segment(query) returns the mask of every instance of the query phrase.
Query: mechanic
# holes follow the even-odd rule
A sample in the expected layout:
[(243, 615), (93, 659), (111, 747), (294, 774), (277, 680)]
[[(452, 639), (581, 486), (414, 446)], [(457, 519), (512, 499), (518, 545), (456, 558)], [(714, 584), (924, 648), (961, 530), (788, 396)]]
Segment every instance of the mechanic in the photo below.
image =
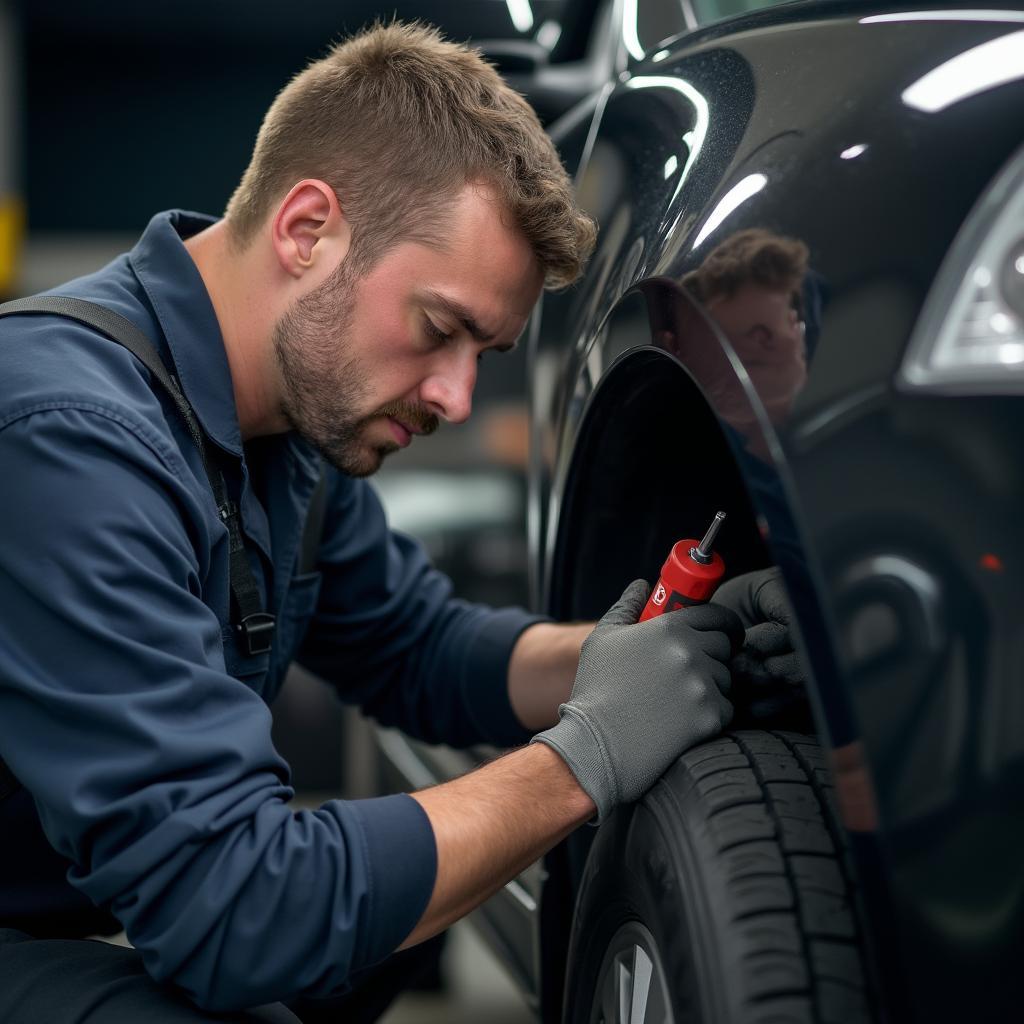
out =
[[(0, 752), (9, 772), (0, 814), (0, 1018), (9, 1024), (125, 1021), (374, 1019), (383, 1003), (357, 1001), (376, 964), (441, 932), (575, 828), (641, 796), (683, 749), (719, 731), (730, 719), (728, 660), (758, 614), (749, 580), (733, 585), (737, 610), (710, 605), (635, 624), (649, 588), (637, 580), (598, 624), (553, 624), (514, 609), (495, 610), (459, 602), (416, 544), (391, 532), (365, 476), (416, 436), (467, 418), (480, 355), (513, 346), (542, 287), (571, 283), (593, 243), (594, 227), (573, 205), (569, 180), (532, 111), (472, 50), (445, 42), (431, 29), (394, 23), (351, 38), (293, 79), (268, 110), (251, 163), (221, 220), (175, 210), (155, 216), (130, 254), (54, 292), (102, 304), (140, 328), (172, 371), (202, 430), (198, 444), (171, 396), (124, 346), (72, 318), (27, 312), (0, 318), (0, 457), (6, 486), (0, 509)], [(435, 743), (522, 746), (461, 779), (426, 791), (291, 811), (288, 769), (271, 745), (269, 706), (294, 658), (378, 720)], [(302, 538), (321, 478), (327, 491), (314, 573), (297, 573)], [(244, 583), (276, 621), (269, 651), (237, 618)], [(82, 939), (123, 927), (133, 949)], [(210, 485), (219, 471), (231, 500), (220, 502)]]

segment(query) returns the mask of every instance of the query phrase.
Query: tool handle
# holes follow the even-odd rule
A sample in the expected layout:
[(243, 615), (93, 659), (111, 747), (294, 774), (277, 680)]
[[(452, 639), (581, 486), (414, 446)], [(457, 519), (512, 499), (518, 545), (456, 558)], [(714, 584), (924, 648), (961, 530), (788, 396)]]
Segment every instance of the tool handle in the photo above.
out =
[(663, 566), (658, 580), (639, 618), (641, 622), (666, 612), (708, 601), (725, 574), (725, 565), (720, 555), (712, 551), (707, 565), (695, 560), (689, 554), (700, 543), (695, 539), (685, 539), (677, 542), (672, 548)]

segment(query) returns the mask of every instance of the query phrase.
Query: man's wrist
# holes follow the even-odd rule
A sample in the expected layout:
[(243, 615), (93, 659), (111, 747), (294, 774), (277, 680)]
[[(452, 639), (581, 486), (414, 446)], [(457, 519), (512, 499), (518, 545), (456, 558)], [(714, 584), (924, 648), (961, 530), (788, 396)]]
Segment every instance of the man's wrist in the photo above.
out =
[(538, 623), (524, 630), (512, 651), (508, 674), (509, 699), (515, 715), (525, 728), (535, 732), (557, 723), (559, 705), (568, 699), (578, 666), (580, 647), (593, 628), (593, 623), (575, 624)]
[(555, 795), (566, 801), (574, 821), (580, 824), (590, 820), (597, 812), (596, 804), (579, 782), (566, 760), (556, 749), (544, 741), (540, 740), (531, 743), (525, 750), (536, 760), (541, 771), (555, 772)]

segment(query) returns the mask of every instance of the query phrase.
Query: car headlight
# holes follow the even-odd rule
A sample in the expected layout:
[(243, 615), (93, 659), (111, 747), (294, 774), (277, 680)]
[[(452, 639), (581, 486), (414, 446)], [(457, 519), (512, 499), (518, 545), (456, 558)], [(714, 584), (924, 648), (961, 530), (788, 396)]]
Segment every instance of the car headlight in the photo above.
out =
[(1024, 150), (1020, 150), (1003, 169), (966, 220), (938, 274), (908, 348), (901, 371), (901, 383), (909, 387), (953, 393), (1015, 393), (1024, 390)]

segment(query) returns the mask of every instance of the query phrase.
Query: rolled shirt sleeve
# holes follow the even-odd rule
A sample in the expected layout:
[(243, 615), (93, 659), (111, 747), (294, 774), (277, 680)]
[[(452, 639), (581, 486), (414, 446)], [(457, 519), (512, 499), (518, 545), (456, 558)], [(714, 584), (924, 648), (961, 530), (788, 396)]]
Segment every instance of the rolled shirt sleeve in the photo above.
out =
[(201, 598), (210, 552), (227, 534), (198, 502), (212, 499), (194, 482), (178, 451), (144, 419), (92, 402), (24, 410), (0, 423), (0, 463), (8, 483), (0, 510), (0, 752), (36, 802), (47, 838), (74, 865), (69, 880), (94, 902), (115, 912), (154, 977), (182, 985), (204, 1008), (229, 1010), (293, 996), (341, 991), (350, 972), (384, 957), (406, 938), (428, 903), (437, 869), (430, 823), (415, 800), (402, 795), (357, 802), (332, 801), (315, 811), (291, 812), (287, 767), (271, 746), (269, 709), (257, 694), (225, 671), (219, 620)]

